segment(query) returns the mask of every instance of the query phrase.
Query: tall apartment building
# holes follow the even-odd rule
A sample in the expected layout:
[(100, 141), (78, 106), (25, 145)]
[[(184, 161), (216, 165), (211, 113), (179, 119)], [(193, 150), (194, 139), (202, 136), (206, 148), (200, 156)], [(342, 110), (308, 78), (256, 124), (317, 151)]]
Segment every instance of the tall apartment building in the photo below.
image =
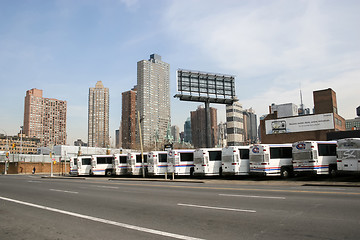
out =
[(243, 121), (244, 127), (244, 141), (245, 145), (256, 143), (258, 140), (258, 135), (257, 116), (252, 108), (248, 109), (245, 109), (243, 112), (243, 117), (244, 123)]
[(178, 126), (174, 125), (175, 126), (171, 126), (171, 133), (173, 140), (173, 142), (180, 142), (180, 131)]
[(227, 131), (227, 145), (230, 146), (237, 146), (244, 145), (244, 121), (243, 108), (241, 104), (235, 101), (232, 105), (230, 104), (226, 106)]
[(88, 113), (88, 147), (109, 147), (109, 89), (104, 87), (102, 82), (98, 81), (95, 86), (95, 88), (89, 88)]
[(126, 149), (135, 149), (136, 147), (136, 130), (137, 124), (136, 119), (136, 100), (137, 90), (136, 85), (132, 90), (125, 92), (122, 93), (122, 106), (121, 129), (121, 137), (122, 147)]
[(23, 130), (25, 135), (31, 138), (36, 138), (40, 139), (40, 146), (59, 145), (66, 145), (66, 121), (67, 103), (68, 102), (51, 98), (42, 98), (43, 91), (35, 88), (26, 92), (24, 108), (24, 126)]
[[(149, 60), (142, 60), (137, 63), (137, 111), (139, 111), (141, 120), (141, 129), (143, 144), (144, 148), (151, 148), (159, 144), (164, 143), (168, 125), (170, 122), (170, 65), (167, 63), (162, 61), (160, 56), (156, 54), (151, 54)], [(139, 135), (137, 133), (137, 143), (140, 143)]]
[[(206, 115), (205, 110), (206, 109), (201, 106), (199, 106), (197, 110), (191, 112), (191, 120), (192, 138), (192, 142), (194, 147), (197, 148), (202, 148), (207, 147), (206, 132)], [(209, 147), (215, 147), (217, 143), (217, 109), (215, 108), (210, 107), (210, 111), (211, 133), (211, 146)]]

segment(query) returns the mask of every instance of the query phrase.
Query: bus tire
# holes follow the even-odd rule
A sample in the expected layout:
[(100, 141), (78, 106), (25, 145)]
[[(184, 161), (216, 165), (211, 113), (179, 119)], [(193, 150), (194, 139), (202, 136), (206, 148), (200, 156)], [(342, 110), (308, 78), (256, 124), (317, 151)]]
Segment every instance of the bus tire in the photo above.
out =
[(191, 177), (194, 176), (194, 167), (191, 167), (190, 170), (190, 175)]
[(329, 168), (329, 176), (331, 177), (335, 177), (337, 174), (337, 167), (333, 165), (330, 165)]
[(219, 170), (219, 176), (222, 177), (222, 167), (220, 167)]
[(90, 170), (89, 173), (90, 176), (94, 176), (94, 174), (92, 170)]
[(288, 168), (285, 167), (281, 169), (281, 178), (286, 179), (290, 177), (290, 172)]
[(107, 177), (111, 177), (112, 175), (112, 171), (110, 170), (106, 170), (105, 176), (106, 174)]

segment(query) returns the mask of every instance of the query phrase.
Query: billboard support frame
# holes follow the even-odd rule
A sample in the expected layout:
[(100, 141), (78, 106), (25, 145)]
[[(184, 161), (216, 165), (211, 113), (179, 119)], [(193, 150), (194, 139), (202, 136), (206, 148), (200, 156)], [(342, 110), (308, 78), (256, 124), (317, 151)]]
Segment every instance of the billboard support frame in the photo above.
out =
[(210, 103), (223, 104), (232, 104), (238, 100), (235, 95), (235, 76), (231, 75), (220, 74), (196, 71), (191, 70), (177, 69), (177, 91), (181, 93), (174, 95), (175, 98), (179, 98), (181, 102), (182, 101), (204, 102), (205, 106), (206, 122), (206, 144), (209, 149), (211, 146), (211, 124)]

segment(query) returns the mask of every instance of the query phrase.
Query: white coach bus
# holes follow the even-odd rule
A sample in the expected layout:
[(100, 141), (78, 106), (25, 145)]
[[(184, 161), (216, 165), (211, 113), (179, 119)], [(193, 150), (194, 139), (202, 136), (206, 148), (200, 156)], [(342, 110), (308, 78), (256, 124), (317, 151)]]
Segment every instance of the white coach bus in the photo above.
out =
[(194, 175), (201, 176), (212, 176), (221, 175), (222, 173), (222, 152), (221, 154), (222, 150), (221, 148), (202, 148), (200, 149), (196, 149), (194, 153)]
[[(127, 170), (129, 175), (137, 176), (142, 175), (142, 164), (141, 153), (130, 153), (128, 154), (127, 163)], [(147, 153), (143, 153), (144, 162), (145, 172), (147, 175)]]
[(167, 151), (153, 151), (148, 153), (147, 161), (148, 163), (148, 173), (150, 176), (161, 175), (165, 175), (167, 172), (167, 168), (168, 164), (167, 159)]
[(77, 175), (90, 175), (90, 172), (92, 168), (91, 165), (91, 161), (92, 157), (90, 156), (80, 156), (78, 157), (77, 158), (77, 164), (78, 168), (77, 171)]
[(194, 151), (196, 150), (190, 149), (177, 149), (175, 150), (169, 150), (168, 153), (168, 171), (169, 173), (173, 173), (176, 175), (188, 175), (192, 176), (194, 173)]
[(292, 147), (293, 163), (294, 174), (306, 173), (323, 174), (328, 174), (335, 175), (337, 169), (336, 162), (336, 153), (337, 141), (301, 141), (293, 143)]
[(114, 154), (113, 163), (112, 168), (114, 176), (115, 175), (126, 175), (128, 172), (128, 167), (127, 160), (128, 154)]
[(286, 178), (292, 175), (293, 170), (292, 161), (292, 144), (256, 144), (251, 146), (250, 147), (249, 155), (250, 169), (250, 174), (257, 174), (265, 176), (280, 176)]
[(93, 155), (91, 165), (92, 163), (92, 168), (90, 174), (91, 175), (101, 175), (110, 176), (112, 175), (112, 171), (113, 155)]
[(77, 157), (70, 157), (70, 169), (69, 174), (72, 176), (77, 175), (78, 171), (77, 173), (78, 169), (77, 162)]
[(231, 176), (232, 175), (249, 175), (249, 146), (229, 146), (222, 149), (222, 174), (225, 175)]
[(338, 146), (337, 147), (337, 168), (339, 171), (348, 172), (354, 172), (352, 173), (360, 172), (360, 138), (349, 138), (345, 139), (342, 139), (337, 141)]

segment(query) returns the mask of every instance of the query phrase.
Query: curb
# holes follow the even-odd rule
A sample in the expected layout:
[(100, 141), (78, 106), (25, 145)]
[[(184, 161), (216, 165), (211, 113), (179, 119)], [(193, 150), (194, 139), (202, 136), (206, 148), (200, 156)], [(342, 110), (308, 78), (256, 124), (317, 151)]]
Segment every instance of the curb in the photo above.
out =
[(86, 180), (86, 178), (84, 177), (69, 177), (63, 176), (65, 177), (57, 176), (52, 176), (54, 177), (48, 176), (42, 176), (41, 178), (57, 179), (73, 179)]
[(140, 181), (157, 182), (174, 182), (191, 183), (205, 183), (204, 181), (194, 180), (180, 180), (174, 179), (176, 180), (164, 179), (154, 179), (144, 178), (146, 179), (136, 178), (133, 179), (129, 178), (112, 178), (107, 180), (112, 181)]
[(360, 185), (358, 184), (304, 184), (301, 186), (316, 186), (331, 187), (360, 187)]

